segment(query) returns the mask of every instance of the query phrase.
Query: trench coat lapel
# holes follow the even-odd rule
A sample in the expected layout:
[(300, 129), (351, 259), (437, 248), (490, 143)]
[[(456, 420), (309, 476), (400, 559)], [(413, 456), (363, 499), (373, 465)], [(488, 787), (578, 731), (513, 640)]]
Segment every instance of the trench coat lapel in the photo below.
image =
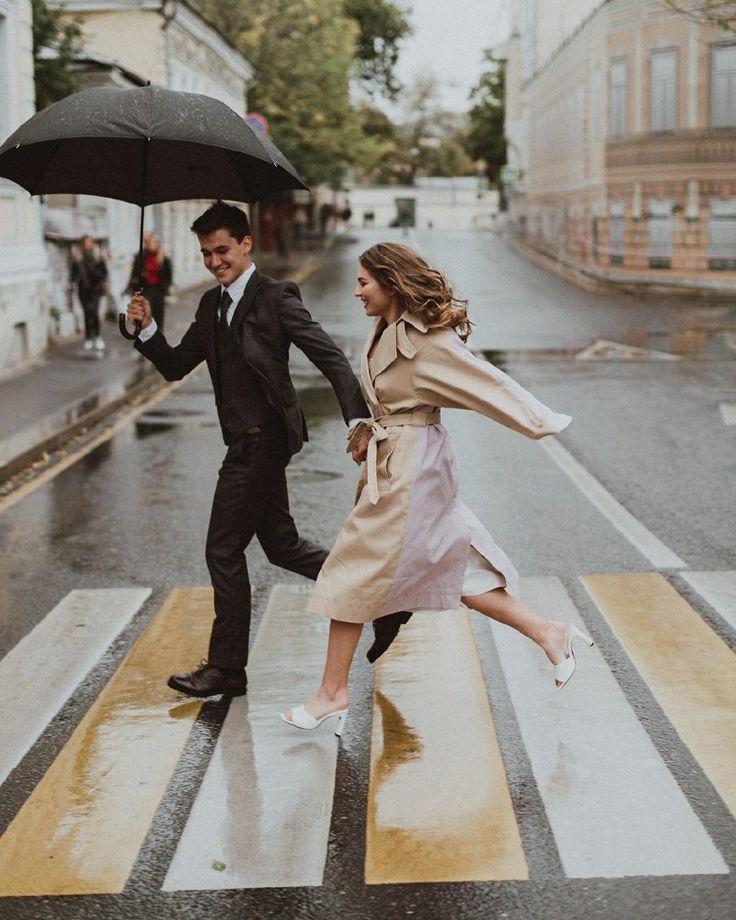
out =
[(374, 406), (380, 405), (374, 388), (369, 365), (369, 352), (383, 321), (379, 316), (374, 320), (371, 332), (368, 336), (365, 343), (362, 355), (361, 364), (361, 380), (365, 394), (369, 403)]
[(400, 355), (410, 360), (414, 358), (417, 352), (407, 333), (406, 326), (410, 325), (422, 333), (427, 333), (427, 325), (418, 317), (405, 310), (396, 322), (386, 327), (383, 331), (370, 358), (368, 354), (383, 322), (380, 317), (375, 323), (371, 334), (368, 339), (364, 355), (366, 366), (367, 375), (372, 384), (380, 374), (393, 364), (396, 359)]

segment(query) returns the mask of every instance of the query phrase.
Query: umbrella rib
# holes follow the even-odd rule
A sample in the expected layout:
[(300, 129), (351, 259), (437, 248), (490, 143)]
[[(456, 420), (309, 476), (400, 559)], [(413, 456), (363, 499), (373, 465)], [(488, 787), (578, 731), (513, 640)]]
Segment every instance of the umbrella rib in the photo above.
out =
[(44, 158), (44, 162), (42, 167), (32, 184), (32, 188), (29, 190), (31, 195), (40, 194), (45, 194), (43, 191), (39, 192), (36, 190), (42, 182), (47, 172), (51, 166), (56, 155), (63, 141), (62, 139), (58, 139), (53, 142), (53, 151), (48, 157)]
[[(232, 167), (240, 177), (240, 174), (235, 163), (233, 155), (236, 152), (226, 148), (221, 148), (225, 150), (227, 157), (230, 162)], [(249, 188), (246, 187), (247, 196), (242, 199), (244, 201), (250, 201), (249, 197), (251, 193)], [(245, 180), (241, 177), (241, 181), (245, 184)]]

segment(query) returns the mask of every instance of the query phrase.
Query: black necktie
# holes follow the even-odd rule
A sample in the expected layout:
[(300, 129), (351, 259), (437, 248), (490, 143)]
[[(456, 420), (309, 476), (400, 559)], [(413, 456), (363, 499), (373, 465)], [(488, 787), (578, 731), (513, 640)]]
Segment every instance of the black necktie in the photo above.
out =
[(227, 319), (227, 315), (229, 307), (232, 303), (232, 299), (227, 291), (228, 290), (223, 290), (220, 300), (219, 312), (219, 324), (222, 332), (227, 332), (229, 327)]

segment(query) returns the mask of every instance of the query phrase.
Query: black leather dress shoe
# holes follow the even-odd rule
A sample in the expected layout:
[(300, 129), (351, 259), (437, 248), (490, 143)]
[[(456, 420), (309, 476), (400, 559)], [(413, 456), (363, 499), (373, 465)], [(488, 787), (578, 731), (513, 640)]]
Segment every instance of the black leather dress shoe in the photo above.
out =
[(374, 641), (366, 653), (369, 662), (374, 663), (390, 646), (396, 637), (402, 625), (406, 624), (413, 614), (407, 611), (403, 611), (381, 617), (373, 621)]
[(234, 669), (223, 669), (203, 662), (201, 667), (191, 673), (172, 675), (167, 682), (169, 687), (185, 694), (196, 697), (206, 697), (223, 694), (232, 697), (247, 694), (247, 679), (244, 670)]

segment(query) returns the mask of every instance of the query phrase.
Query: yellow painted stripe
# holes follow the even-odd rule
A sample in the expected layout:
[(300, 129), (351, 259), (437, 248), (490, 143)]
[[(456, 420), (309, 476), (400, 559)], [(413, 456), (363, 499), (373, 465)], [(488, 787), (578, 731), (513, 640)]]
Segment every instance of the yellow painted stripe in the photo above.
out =
[(389, 654), (376, 665), (366, 850), (365, 879), (368, 884), (519, 879), (528, 879), (528, 870), (511, 801), (474, 638), (466, 612), (422, 613), (403, 629)]
[(212, 591), (208, 588), (175, 589), (144, 631), (0, 840), (0, 896), (117, 893), (122, 891), (167, 784), (173, 772), (201, 705), (200, 701), (186, 701), (165, 686), (168, 675), (196, 661), (206, 646), (213, 615)]
[(736, 694), (736, 658), (725, 643), (708, 627), (697, 613), (661, 575), (653, 573), (614, 575), (589, 575), (581, 579), (666, 715), (732, 813), (736, 814), (736, 713), (734, 705)]

